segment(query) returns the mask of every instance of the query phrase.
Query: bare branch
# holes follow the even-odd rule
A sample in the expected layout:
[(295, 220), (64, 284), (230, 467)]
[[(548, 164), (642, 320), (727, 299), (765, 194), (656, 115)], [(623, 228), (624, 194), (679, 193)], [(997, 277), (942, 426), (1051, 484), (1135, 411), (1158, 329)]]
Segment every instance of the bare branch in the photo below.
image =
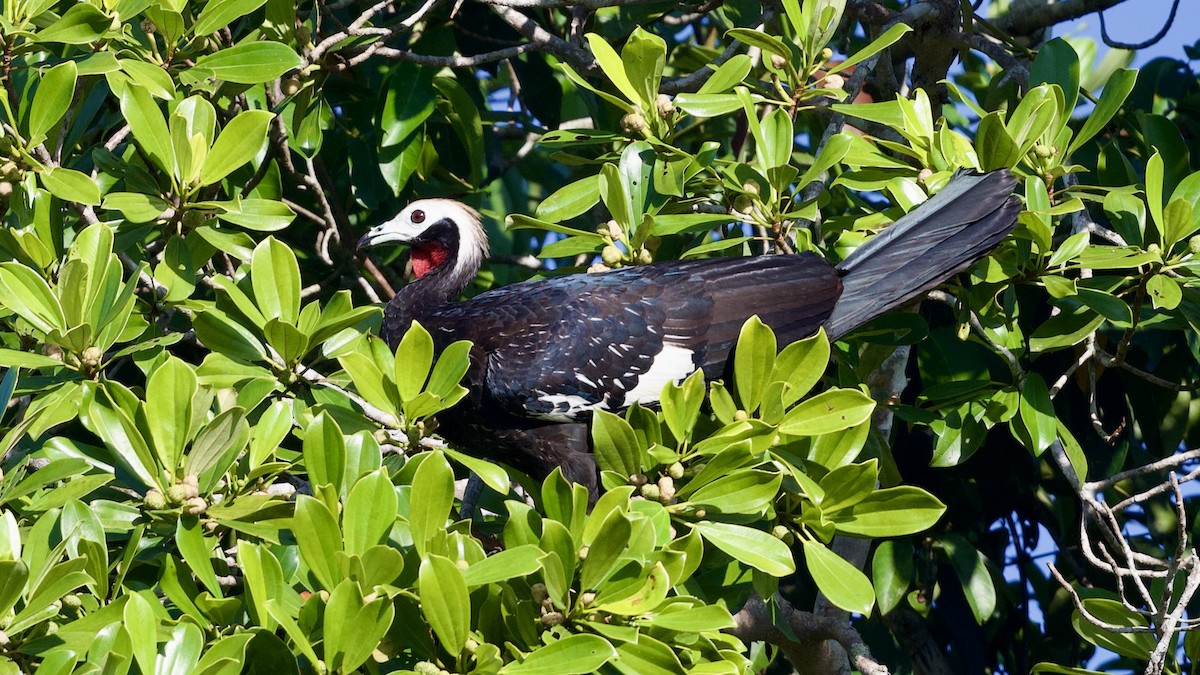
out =
[(1124, 2), (1126, 0), (1013, 0), (1004, 14), (994, 19), (993, 23), (996, 27), (1013, 36), (1029, 36), (1062, 22), (1074, 20), (1095, 12), (1099, 12)]

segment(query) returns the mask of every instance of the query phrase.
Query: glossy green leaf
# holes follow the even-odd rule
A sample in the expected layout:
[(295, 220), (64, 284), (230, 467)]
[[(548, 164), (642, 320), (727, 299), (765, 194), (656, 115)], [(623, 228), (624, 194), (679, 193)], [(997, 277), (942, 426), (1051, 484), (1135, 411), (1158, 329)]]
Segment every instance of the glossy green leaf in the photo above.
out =
[(951, 534), (941, 538), (940, 544), (949, 558), (961, 585), (968, 604), (977, 623), (982, 625), (995, 613), (997, 597), (995, 586), (986, 564), (986, 560), (982, 554), (963, 537)]
[(1032, 445), (1029, 450), (1037, 454), (1045, 450), (1056, 438), (1056, 417), (1047, 386), (1041, 376), (1035, 373), (1029, 373), (1026, 377), (1021, 393), (1018, 417), (1027, 434), (1027, 438)]
[(195, 35), (201, 36), (210, 34), (222, 28), (229, 26), (239, 19), (253, 12), (266, 3), (266, 0), (213, 0), (204, 6), (197, 19), (192, 30)]
[(879, 543), (872, 558), (872, 580), (879, 609), (881, 614), (886, 614), (896, 607), (903, 599), (908, 590), (914, 575), (913, 547), (910, 542), (903, 540), (887, 540)]
[(289, 247), (272, 237), (268, 237), (255, 248), (251, 264), (251, 278), (257, 307), (265, 318), (279, 318), (287, 323), (295, 325), (299, 313), (300, 297), (300, 276), (299, 267), (294, 254)]
[(133, 647), (133, 655), (141, 671), (145, 673), (154, 672), (157, 658), (157, 621), (150, 603), (139, 593), (130, 593), (123, 609), (123, 627), (129, 633)]
[(899, 486), (875, 491), (861, 501), (848, 508), (839, 510), (829, 515), (839, 531), (854, 535), (869, 537), (896, 537), (921, 532), (933, 526), (946, 511), (946, 506), (934, 496), (919, 488), (911, 486)]
[(103, 35), (110, 27), (113, 20), (93, 5), (86, 3), (76, 3), (71, 5), (59, 19), (36, 33), (37, 42), (83, 45), (94, 41)]
[(145, 88), (130, 84), (121, 94), (121, 111), (129, 125), (134, 138), (159, 169), (172, 174), (176, 165), (173, 147), (166, 120), (160, 108)]
[(335, 588), (342, 577), (336, 554), (342, 551), (342, 539), (335, 517), (320, 500), (302, 494), (297, 499), (292, 531), (299, 545), (300, 556), (322, 588), (328, 590)]
[(426, 553), (429, 541), (437, 534), (444, 531), (454, 497), (454, 480), (453, 473), (443, 453), (436, 450), (427, 454), (414, 474), (409, 501), (410, 506), (409, 521), (414, 544), (420, 553)]
[(574, 634), (556, 640), (533, 651), (520, 662), (509, 663), (499, 670), (500, 675), (583, 675), (596, 672), (605, 664), (617, 658), (617, 652), (607, 640), (600, 636), (588, 634)]
[(428, 555), (421, 561), (417, 585), (421, 600), (421, 609), (423, 614), (444, 648), (451, 654), (456, 656), (464, 650), (470, 627), (471, 603), (462, 572), (453, 561), (441, 555)]
[(875, 595), (870, 580), (856, 567), (822, 544), (805, 538), (803, 544), (806, 566), (820, 590), (831, 603), (844, 610), (869, 616), (874, 605)]
[(480, 561), (471, 564), (463, 573), (464, 583), (470, 588), (492, 584), (517, 577), (522, 577), (536, 572), (540, 567), (539, 559), (543, 553), (537, 546), (527, 544), (506, 549), (492, 554)]
[(226, 124), (216, 139), (206, 157), (201, 173), (200, 185), (209, 185), (217, 182), (253, 159), (265, 144), (268, 127), (274, 117), (272, 112), (260, 110), (247, 110), (240, 113)]
[(875, 402), (861, 391), (854, 389), (833, 389), (803, 401), (789, 412), (779, 426), (780, 431), (787, 434), (803, 436), (813, 436), (834, 432), (853, 427), (869, 419), (875, 407)]
[(194, 371), (180, 359), (170, 357), (148, 377), (145, 409), (155, 450), (161, 465), (171, 471), (181, 466), (184, 448), (190, 436), (190, 427), (192, 420), (192, 401), (197, 389), (197, 381)]
[(176, 526), (175, 539), (177, 548), (193, 574), (213, 596), (220, 598), (222, 593), (211, 562), (211, 555), (217, 544), (216, 540), (205, 537), (200, 520), (192, 515), (179, 518)]
[(67, 61), (47, 70), (41, 77), (30, 108), (28, 122), (28, 141), (32, 146), (42, 143), (68, 110), (75, 92), (78, 70), (74, 61)]
[(599, 467), (603, 470), (615, 471), (623, 476), (629, 476), (640, 472), (642, 463), (641, 458), (644, 452), (639, 446), (635, 433), (629, 423), (623, 418), (603, 410), (596, 410), (593, 417), (592, 430), (592, 445)]
[(385, 596), (373, 597), (368, 603), (363, 597), (357, 584), (345, 579), (331, 594), (324, 613), (324, 643), (326, 663), (337, 672), (353, 672), (369, 658), (391, 626), (395, 614), (394, 604)]
[(346, 552), (351, 555), (363, 555), (369, 547), (384, 543), (396, 519), (397, 499), (394, 486), (384, 470), (376, 470), (359, 479), (351, 490), (345, 506), (343, 517), (343, 528)]
[(406, 402), (415, 398), (423, 389), (429, 375), (433, 363), (434, 349), (432, 338), (426, 329), (418, 323), (414, 321), (399, 343), (396, 350), (394, 380), (401, 399)]
[(720, 522), (702, 521), (695, 524), (696, 528), (708, 543), (727, 554), (744, 563), (773, 576), (781, 577), (795, 572), (795, 564), (790, 551), (785, 543), (767, 533), (745, 526)]
[(768, 381), (768, 377), (774, 365), (777, 348), (774, 332), (756, 316), (752, 316), (742, 326), (734, 353), (734, 377), (735, 389), (743, 410), (750, 412), (757, 410)]
[(67, 328), (63, 308), (45, 280), (33, 270), (17, 262), (0, 262), (0, 285), (5, 291), (5, 303), (8, 308), (15, 312), (39, 331), (46, 333), (56, 330), (64, 333)]
[(264, 41), (260, 42), (246, 42), (205, 55), (197, 59), (193, 68), (188, 71), (190, 75), (198, 79), (210, 77), (228, 82), (242, 84), (260, 84), (276, 79), (285, 73), (302, 65), (302, 59), (292, 48), (282, 43)]
[(314, 486), (331, 485), (336, 491), (341, 489), (346, 470), (346, 449), (345, 440), (341, 429), (334, 418), (328, 413), (323, 412), (316, 416), (305, 431), (303, 446), (303, 455), (306, 469), (310, 480)]

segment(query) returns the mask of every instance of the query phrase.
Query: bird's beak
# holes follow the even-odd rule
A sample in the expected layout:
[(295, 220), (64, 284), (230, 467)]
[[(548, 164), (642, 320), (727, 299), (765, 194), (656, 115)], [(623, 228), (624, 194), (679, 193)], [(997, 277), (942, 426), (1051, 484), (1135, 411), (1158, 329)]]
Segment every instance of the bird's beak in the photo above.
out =
[(372, 240), (374, 236), (373, 230), (365, 234), (357, 241), (356, 248), (356, 252), (360, 252), (372, 246)]

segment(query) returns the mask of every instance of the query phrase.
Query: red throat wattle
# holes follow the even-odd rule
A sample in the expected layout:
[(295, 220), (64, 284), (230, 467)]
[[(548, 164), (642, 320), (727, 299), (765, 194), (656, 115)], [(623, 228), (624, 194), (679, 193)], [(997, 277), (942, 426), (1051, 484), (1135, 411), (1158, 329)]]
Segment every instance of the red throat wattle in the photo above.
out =
[(416, 278), (420, 278), (447, 260), (449, 255), (445, 247), (437, 243), (430, 243), (417, 246), (412, 249), (411, 260), (413, 271)]

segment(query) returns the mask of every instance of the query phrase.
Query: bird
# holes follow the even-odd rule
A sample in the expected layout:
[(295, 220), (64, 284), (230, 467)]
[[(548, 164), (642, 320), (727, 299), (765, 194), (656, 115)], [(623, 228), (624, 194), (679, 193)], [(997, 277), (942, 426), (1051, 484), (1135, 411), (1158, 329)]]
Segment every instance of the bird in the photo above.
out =
[(1012, 194), (1017, 181), (1008, 170), (983, 173), (961, 171), (940, 191), (835, 264), (815, 253), (727, 257), (653, 263), (596, 273), (557, 276), (503, 286), (460, 301), (488, 254), (488, 241), (478, 211), (449, 199), (421, 199), (408, 205), (394, 217), (370, 229), (357, 243), (358, 250), (391, 243), (409, 246), (414, 280), (401, 288), (386, 305), (380, 335), (393, 350), (415, 320), (431, 334), (437, 352), (458, 340), (469, 339), (473, 346), (464, 385), (470, 392), (458, 405), (439, 415), (438, 434), (470, 455), (496, 460), (541, 480), (558, 467), (567, 479), (586, 486), (593, 500), (598, 493), (598, 471), (590, 447), (589, 419), (598, 409), (616, 413), (635, 405), (655, 407), (667, 382), (679, 382), (700, 369), (709, 380), (724, 374), (742, 324), (755, 315), (774, 330), (780, 348), (823, 330), (833, 342), (865, 322), (921, 296), (989, 254), (1015, 226), (1022, 202)]

